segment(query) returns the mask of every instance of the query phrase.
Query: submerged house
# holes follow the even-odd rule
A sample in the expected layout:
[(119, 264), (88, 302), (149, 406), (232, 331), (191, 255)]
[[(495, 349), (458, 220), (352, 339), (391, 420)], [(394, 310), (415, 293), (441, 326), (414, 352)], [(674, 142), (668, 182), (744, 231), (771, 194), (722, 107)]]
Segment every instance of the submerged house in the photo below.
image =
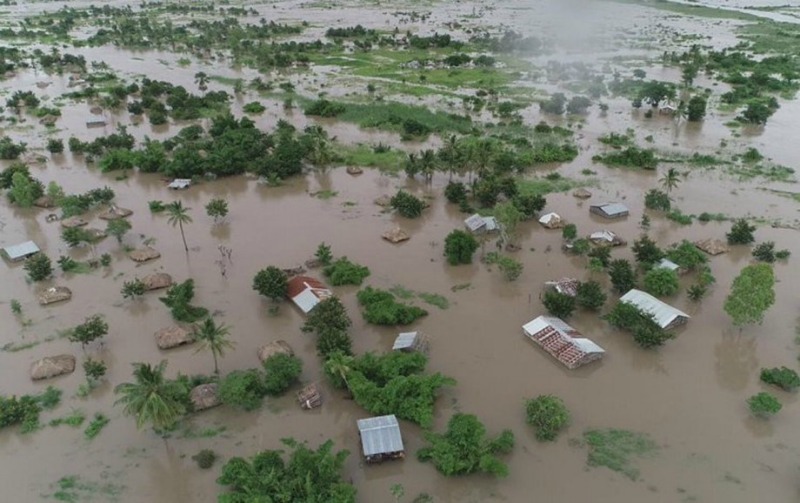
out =
[(488, 232), (494, 232), (499, 231), (500, 227), (497, 221), (493, 216), (485, 217), (475, 213), (463, 221), (466, 227), (471, 233), (478, 234)]
[(666, 258), (663, 258), (653, 267), (657, 268), (661, 268), (676, 272), (676, 273), (680, 274), (684, 272), (682, 268), (677, 264)]
[(613, 202), (608, 203), (603, 203), (590, 206), (590, 212), (605, 218), (612, 219), (621, 218), (629, 215), (629, 210), (624, 204)]
[(362, 447), (362, 453), (367, 463), (378, 463), (386, 460), (401, 459), (405, 456), (404, 446), (398, 421), (395, 415), (382, 416), (356, 420)]
[(175, 178), (170, 184), (169, 182), (168, 188), (175, 190), (179, 190), (186, 189), (192, 184), (191, 179)]
[(541, 216), (538, 221), (543, 226), (549, 229), (555, 229), (563, 227), (564, 225), (563, 219), (557, 213), (551, 212)]
[(414, 352), (426, 352), (428, 343), (427, 340), (420, 332), (405, 332), (398, 335), (393, 344), (392, 351)]
[(4, 255), (12, 262), (17, 262), (25, 259), (39, 252), (40, 250), (38, 246), (32, 241), (27, 241), (16, 245), (8, 246), (2, 249)]
[(627, 242), (624, 240), (615, 233), (609, 230), (602, 230), (591, 233), (588, 239), (594, 244), (600, 246), (609, 246), (613, 247), (618, 246), (624, 246)]
[(288, 281), (288, 286), (287, 295), (293, 303), (299, 307), (304, 314), (308, 313), (321, 301), (333, 296), (332, 291), (319, 281), (313, 278), (305, 276), (295, 276)]
[(686, 323), (691, 316), (665, 303), (653, 296), (645, 292), (633, 288), (620, 298), (620, 301), (634, 305), (642, 311), (651, 314), (658, 325), (663, 329), (671, 329)]
[(561, 294), (568, 295), (574, 298), (577, 294), (577, 290), (580, 283), (577, 279), (571, 278), (561, 278), (561, 279), (545, 282), (545, 289), (551, 289)]
[(605, 350), (594, 342), (582, 336), (578, 331), (559, 318), (547, 316), (540, 316), (522, 326), (525, 335), (569, 369), (573, 369), (599, 359), (604, 355)]

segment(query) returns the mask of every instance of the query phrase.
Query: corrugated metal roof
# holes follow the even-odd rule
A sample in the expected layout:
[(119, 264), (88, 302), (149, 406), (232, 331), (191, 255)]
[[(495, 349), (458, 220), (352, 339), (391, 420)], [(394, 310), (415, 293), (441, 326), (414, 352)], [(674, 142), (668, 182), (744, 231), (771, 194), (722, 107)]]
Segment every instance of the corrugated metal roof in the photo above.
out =
[(306, 314), (312, 310), (320, 301), (320, 300), (314, 293), (312, 289), (306, 289), (301, 292), (295, 296), (290, 299)]
[(360, 433), (362, 446), (363, 456), (369, 456), (400, 452), (404, 451), (404, 448), (399, 424), (395, 415), (382, 416), (357, 420), (357, 425)]
[(615, 239), (617, 237), (616, 234), (606, 229), (594, 232), (590, 235), (589, 239), (593, 241), (597, 240), (602, 241), (606, 241), (612, 243)]
[(605, 353), (604, 349), (589, 339), (585, 338), (573, 338), (572, 342), (585, 353)]
[(177, 178), (179, 179), (174, 179), (168, 186), (169, 188), (174, 189), (181, 189), (188, 188), (191, 184), (191, 179), (181, 179)]
[(600, 346), (588, 339), (581, 337), (574, 337), (581, 335), (578, 331), (559, 318), (540, 316), (523, 326), (523, 330), (529, 338), (561, 363), (571, 369), (601, 358), (605, 352)]
[(593, 208), (599, 209), (601, 212), (609, 216), (621, 216), (625, 215), (629, 213), (629, 209), (625, 205), (621, 203), (612, 202), (610, 203), (604, 203), (590, 206), (590, 209)]
[(19, 244), (6, 247), (3, 250), (10, 260), (15, 261), (20, 260), (26, 257), (34, 254), (40, 251), (39, 247), (32, 241), (28, 241)]
[(486, 221), (480, 214), (474, 214), (463, 221), (465, 225), (470, 231), (474, 232), (480, 229), (486, 225)]
[(483, 217), (484, 223), (488, 232), (499, 230), (500, 226), (498, 222), (495, 217), (490, 216), (488, 217)]
[(557, 213), (551, 212), (540, 217), (539, 222), (543, 224), (549, 224), (554, 221), (557, 222), (561, 220), (561, 218)]
[(679, 265), (665, 258), (660, 259), (662, 260), (654, 267), (668, 269), (674, 271), (676, 271), (680, 269)]
[(640, 309), (653, 315), (657, 324), (663, 328), (667, 327), (675, 321), (678, 317), (691, 318), (687, 314), (665, 303), (645, 292), (636, 289), (632, 289), (620, 298), (620, 301), (634, 305)]
[(523, 330), (529, 335), (533, 335), (550, 326), (559, 332), (563, 336), (571, 338), (572, 335), (579, 334), (575, 329), (559, 318), (556, 317), (540, 316), (523, 326)]
[(400, 350), (405, 349), (412, 348), (419, 333), (415, 332), (408, 332), (406, 333), (400, 333), (394, 342), (392, 350)]

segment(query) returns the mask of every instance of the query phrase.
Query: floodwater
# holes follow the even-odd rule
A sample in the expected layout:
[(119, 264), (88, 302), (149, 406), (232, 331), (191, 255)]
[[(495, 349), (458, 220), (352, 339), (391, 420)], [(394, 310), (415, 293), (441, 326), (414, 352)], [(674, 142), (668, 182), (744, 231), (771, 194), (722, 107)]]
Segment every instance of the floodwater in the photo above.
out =
[[(447, 178), (438, 176), (430, 186), (369, 171), (354, 178), (338, 168), (289, 181), (281, 187), (267, 187), (246, 176), (205, 183), (181, 192), (169, 192), (159, 176), (135, 174), (124, 180), (100, 173), (67, 152), (31, 169), (43, 182), (56, 181), (71, 193), (107, 184), (116, 190), (118, 205), (135, 211), (124, 244), (136, 246), (151, 238), (163, 257), (139, 266), (129, 260), (112, 237), (96, 245), (95, 254), (111, 253), (112, 267), (86, 275), (57, 275), (51, 283), (27, 284), (21, 265), (0, 265), (0, 344), (40, 340), (99, 312), (111, 325), (104, 345), (86, 348), (109, 365), (108, 382), (86, 399), (73, 397), (83, 379), (80, 368), (70, 376), (33, 384), (28, 378), (28, 365), (38, 358), (68, 351), (83, 360), (80, 348), (60, 339), (18, 352), (0, 352), (0, 394), (36, 393), (51, 384), (65, 390), (62, 404), (43, 421), (78, 408), (108, 415), (112, 422), (91, 442), (67, 425), (21, 436), (15, 428), (0, 431), (0, 480), (6, 501), (47, 501), (60, 477), (78, 474), (84, 481), (122, 486), (117, 502), (215, 502), (220, 464), (204, 472), (189, 458), (204, 447), (213, 449), (225, 459), (280, 447), (279, 439), (290, 436), (316, 444), (330, 438), (351, 452), (344, 475), (357, 486), (360, 502), (389, 502), (391, 485), (403, 484), (407, 502), (423, 491), (444, 502), (524, 501), (636, 503), (646, 501), (796, 502), (800, 407), (795, 396), (776, 391), (785, 408), (768, 422), (750, 419), (744, 399), (765, 388), (757, 380), (760, 367), (797, 366), (795, 339), (799, 243), (796, 230), (761, 226), (755, 236), (791, 250), (795, 257), (777, 265), (776, 301), (763, 325), (734, 330), (721, 307), (733, 277), (750, 261), (746, 250), (736, 250), (710, 260), (717, 281), (708, 297), (695, 306), (682, 295), (667, 300), (693, 317), (676, 339), (657, 351), (645, 351), (592, 314), (579, 313), (569, 322), (608, 351), (604, 361), (568, 372), (521, 336), (521, 325), (544, 312), (537, 298), (543, 281), (564, 276), (589, 277), (584, 260), (562, 254), (560, 231), (547, 231), (532, 221), (521, 225), (522, 250), (514, 255), (526, 267), (517, 282), (509, 283), (483, 265), (448, 267), (442, 257), (443, 238), (465, 218), (441, 196)], [(260, 411), (240, 414), (224, 406), (190, 417), (185, 424), (193, 431), (225, 426), (224, 433), (208, 439), (178, 431), (166, 444), (149, 430), (139, 431), (114, 403), (113, 386), (131, 379), (131, 363), (169, 361), (168, 374), (211, 372), (211, 356), (187, 348), (159, 352), (151, 334), (173, 321), (154, 291), (135, 301), (121, 299), (122, 281), (166, 270), (178, 281), (195, 278), (195, 303), (212, 309), (229, 326), (237, 347), (220, 360), (221, 372), (257, 366), (256, 348), (279, 338), (289, 342), (304, 362), (302, 382), (323, 381), (312, 335), (301, 333), (302, 315), (286, 302), (275, 316), (250, 286), (254, 273), (270, 264), (288, 268), (303, 263), (324, 240), (336, 254), (368, 266), (373, 273), (366, 283), (384, 288), (396, 285), (447, 296), (451, 304), (447, 311), (429, 306), (430, 315), (411, 327), (425, 332), (432, 340), (429, 369), (457, 378), (457, 386), (445, 390), (437, 404), (436, 429), (442, 429), (454, 410), (477, 414), (492, 434), (510, 427), (518, 442), (508, 461), (511, 476), (498, 481), (481, 475), (448, 480), (412, 455), (423, 443), (420, 428), (403, 423), (403, 434), (409, 456), (403, 461), (367, 467), (360, 462), (355, 420), (368, 414), (339, 392), (326, 388), (323, 408), (303, 413), (290, 396), (268, 400)], [(662, 116), (647, 121), (623, 100), (610, 100), (608, 114), (593, 111), (577, 134), (581, 156), (558, 171), (577, 178), (585, 167), (596, 171), (593, 201), (622, 200), (631, 207), (631, 217), (611, 224), (589, 216), (588, 205), (567, 194), (548, 195), (548, 207), (577, 225), (582, 234), (607, 227), (632, 242), (638, 234), (643, 192), (656, 185), (658, 174), (609, 169), (591, 162), (600, 134), (634, 128), (640, 144), (650, 134), (656, 148), (671, 151), (713, 153), (725, 139), (731, 152), (754, 146), (778, 163), (800, 167), (791, 131), (798, 131), (798, 101), (784, 103), (765, 129), (735, 136), (722, 124), (731, 118), (714, 112), (700, 125), (680, 124)], [(795, 190), (793, 185), (737, 181), (721, 171), (694, 169), (672, 196), (684, 213), (721, 212), (733, 217), (753, 215), (792, 224), (797, 217), (797, 204), (760, 189)], [(587, 429), (609, 427), (646, 432), (662, 447), (656, 456), (637, 462), (642, 478), (634, 482), (605, 468), (588, 468), (585, 449), (572, 443)], [(33, 239), (53, 258), (63, 253), (85, 259), (91, 250), (66, 250), (57, 223), (45, 223), (46, 210), (20, 210), (0, 202), (0, 245)], [(118, 69), (192, 86), (192, 74), (206, 66), (177, 67), (174, 55), (87, 48)], [(538, 443), (524, 422), (523, 400), (548, 392), (562, 397), (572, 413), (572, 425), (554, 443)], [(256, 6), (279, 19), (319, 19), (321, 23), (385, 25), (385, 10), (307, 8), (292, 3)], [(730, 34), (730, 23), (680, 20), (641, 8), (611, 4), (601, 17), (615, 27), (632, 18), (640, 27), (672, 22), (682, 30)], [(351, 332), (356, 352), (389, 350), (397, 330), (368, 326), (360, 316), (353, 287), (336, 288), (355, 324)], [(707, 223), (683, 227), (654, 215), (650, 235), (664, 246), (682, 239), (723, 238), (729, 223)], [(434, 197), (421, 219), (410, 221), (382, 212), (372, 199), (402, 188)], [(85, 130), (88, 104), (65, 106), (58, 136), (87, 139), (112, 132), (114, 124), (131, 124), (127, 114), (108, 116), (107, 130)], [(518, 3), (489, 10), (484, 22), (502, 22), (528, 33), (547, 19), (522, 15), (529, 8), (546, 15), (547, 3)], [(185, 227), (190, 253), (184, 253), (179, 233), (161, 216), (148, 212), (147, 200), (184, 201), (195, 221)], [(23, 73), (3, 83), (9, 89), (29, 89), (52, 98), (64, 91), (65, 77)], [(348, 124), (323, 124), (339, 141), (403, 145), (394, 134), (361, 131)], [(73, 300), (44, 308), (35, 302), (36, 292), (54, 283), (71, 287)], [(215, 225), (202, 208), (213, 197), (226, 197), (231, 209), (225, 223)], [(440, 21), (472, 10), (466, 3), (431, 7), (436, 16), (425, 30), (442, 29)], [(135, 136), (163, 138), (178, 132), (182, 124), (157, 129), (147, 124), (130, 128)], [(38, 127), (4, 132), (36, 149), (45, 144)], [(397, 223), (409, 230), (412, 240), (393, 246), (378, 236)], [(283, 114), (278, 102), (271, 103), (258, 125), (270, 128)], [(23, 328), (6, 305), (18, 298), (31, 325)], [(219, 245), (232, 249), (231, 261), (221, 275)], [(238, 77), (243, 75), (216, 63), (212, 74)], [(675, 71), (654, 66), (647, 68), (653, 79)], [(309, 120), (298, 111), (287, 118), (301, 127)], [(337, 192), (325, 201), (310, 195), (324, 189)], [(614, 55), (582, 50), (588, 60)], [(614, 250), (614, 257), (631, 258), (631, 249)], [(531, 109), (525, 118), (535, 123), (543, 117)], [(39, 80), (53, 83), (42, 91), (34, 87)], [(114, 500), (100, 491), (92, 501)], [(95, 217), (89, 226), (106, 225)]]

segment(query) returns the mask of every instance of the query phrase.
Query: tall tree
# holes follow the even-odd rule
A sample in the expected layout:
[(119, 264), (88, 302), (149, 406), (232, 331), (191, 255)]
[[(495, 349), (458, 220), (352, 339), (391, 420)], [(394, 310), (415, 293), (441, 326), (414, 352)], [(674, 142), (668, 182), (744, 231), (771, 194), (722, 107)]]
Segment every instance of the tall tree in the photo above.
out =
[(773, 268), (768, 263), (746, 265), (734, 280), (729, 294), (724, 303), (724, 310), (732, 319), (734, 325), (739, 326), (751, 323), (761, 323), (764, 317), (764, 313), (775, 303), (774, 285), (775, 281)]
[(176, 201), (165, 206), (169, 215), (168, 222), (173, 226), (178, 225), (179, 226), (183, 242), (185, 247), (185, 250), (188, 254), (188, 246), (186, 242), (183, 224), (192, 222), (192, 218), (187, 212), (192, 209), (188, 207), (184, 207), (181, 201)]
[(124, 405), (123, 414), (134, 417), (138, 430), (148, 423), (157, 432), (162, 432), (172, 427), (187, 410), (179, 397), (189, 392), (181, 382), (168, 380), (164, 375), (167, 363), (163, 361), (154, 367), (149, 364), (139, 363), (134, 363), (133, 382), (122, 383), (116, 386), (114, 392), (120, 396), (114, 403)]
[(194, 76), (194, 81), (198, 86), (199, 90), (204, 91), (207, 89), (207, 85), (209, 80), (208, 76), (205, 72), (197, 72)]
[(219, 375), (218, 364), (218, 357), (223, 357), (226, 350), (235, 348), (235, 343), (228, 339), (230, 327), (223, 324), (217, 325), (212, 318), (208, 317), (195, 333), (195, 340), (199, 343), (195, 353), (206, 350), (209, 350), (212, 354), (214, 362), (214, 373)]
[(660, 180), (661, 185), (668, 194), (671, 190), (676, 189), (680, 182), (680, 176), (678, 170), (674, 168), (669, 168), (668, 170)]

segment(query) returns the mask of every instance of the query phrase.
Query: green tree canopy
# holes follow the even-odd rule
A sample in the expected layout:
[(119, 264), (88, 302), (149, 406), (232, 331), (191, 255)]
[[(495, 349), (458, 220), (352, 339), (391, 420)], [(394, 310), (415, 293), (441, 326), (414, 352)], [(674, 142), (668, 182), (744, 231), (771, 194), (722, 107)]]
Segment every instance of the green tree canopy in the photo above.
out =
[(739, 326), (754, 323), (762, 323), (765, 313), (775, 302), (774, 284), (775, 280), (773, 268), (769, 264), (763, 263), (749, 265), (743, 268), (739, 275), (734, 279), (731, 290), (724, 303), (724, 310), (732, 319), (734, 325)]
[(286, 273), (280, 269), (274, 266), (270, 266), (259, 271), (255, 276), (253, 280), (253, 287), (258, 293), (271, 299), (275, 302), (279, 301), (287, 295), (288, 289), (288, 277)]
[(446, 237), (445, 242), (444, 252), (448, 262), (451, 265), (468, 264), (472, 262), (472, 258), (479, 245), (476, 239), (470, 234), (462, 230), (457, 229), (453, 231)]
[(149, 423), (156, 432), (162, 432), (171, 428), (186, 411), (186, 409), (181, 397), (189, 392), (180, 380), (171, 381), (165, 378), (166, 360), (154, 367), (148, 364), (134, 363), (134, 382), (128, 382), (120, 384), (115, 388), (115, 394), (120, 395), (114, 404), (123, 404), (123, 414), (135, 417), (137, 428), (141, 429), (144, 425)]

